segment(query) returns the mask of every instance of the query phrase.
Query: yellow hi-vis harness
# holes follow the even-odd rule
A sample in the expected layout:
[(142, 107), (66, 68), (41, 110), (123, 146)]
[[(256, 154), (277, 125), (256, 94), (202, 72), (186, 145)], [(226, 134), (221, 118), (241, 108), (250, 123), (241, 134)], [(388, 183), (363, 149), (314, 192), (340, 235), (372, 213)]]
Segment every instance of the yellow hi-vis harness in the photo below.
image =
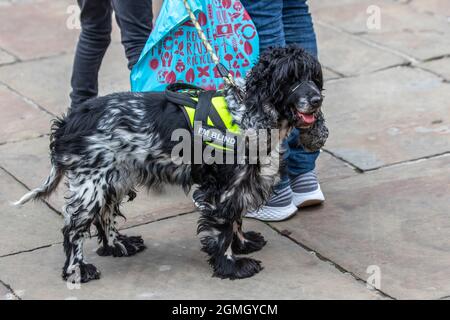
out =
[[(237, 145), (237, 138), (240, 134), (240, 128), (234, 121), (230, 112), (225, 98), (220, 92), (214, 91), (207, 91), (192, 85), (177, 83), (168, 86), (166, 90), (166, 96), (168, 100), (180, 107), (191, 129), (193, 130), (194, 136), (201, 137), (204, 143), (222, 151), (234, 151)], [(183, 90), (185, 92), (177, 92)]]

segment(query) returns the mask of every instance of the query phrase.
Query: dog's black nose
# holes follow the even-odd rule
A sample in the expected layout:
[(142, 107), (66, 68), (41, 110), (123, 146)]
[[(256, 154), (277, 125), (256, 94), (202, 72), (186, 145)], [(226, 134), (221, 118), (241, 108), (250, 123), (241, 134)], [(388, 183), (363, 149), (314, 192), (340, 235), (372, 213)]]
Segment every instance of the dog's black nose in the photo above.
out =
[(310, 105), (315, 108), (319, 108), (322, 104), (323, 99), (322, 98), (321, 96), (315, 96), (310, 99)]

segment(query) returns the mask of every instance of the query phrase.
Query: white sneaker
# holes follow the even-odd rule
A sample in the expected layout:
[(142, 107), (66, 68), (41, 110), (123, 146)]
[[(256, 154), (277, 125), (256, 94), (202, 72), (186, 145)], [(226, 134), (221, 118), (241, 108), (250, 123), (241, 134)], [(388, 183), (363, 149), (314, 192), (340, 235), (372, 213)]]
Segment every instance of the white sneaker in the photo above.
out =
[(289, 185), (287, 187), (273, 194), (271, 198), (265, 206), (256, 211), (246, 213), (244, 217), (251, 218), (263, 221), (280, 221), (285, 220), (291, 217), (297, 212), (297, 208), (294, 204), (292, 200), (292, 191)]
[(300, 207), (305, 207), (320, 204), (324, 202), (325, 198), (321, 190), (320, 185), (317, 180), (317, 176), (314, 170), (307, 173), (298, 176), (294, 178), (291, 177), (291, 187), (293, 191), (293, 202), (295, 206)]

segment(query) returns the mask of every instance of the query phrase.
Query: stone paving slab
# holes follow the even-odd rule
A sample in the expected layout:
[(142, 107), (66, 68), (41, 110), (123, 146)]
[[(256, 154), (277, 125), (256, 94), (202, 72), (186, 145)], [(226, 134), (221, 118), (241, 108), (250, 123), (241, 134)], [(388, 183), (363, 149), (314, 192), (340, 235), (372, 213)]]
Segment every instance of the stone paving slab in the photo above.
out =
[[(431, 15), (419, 12), (410, 6), (390, 0), (348, 0), (346, 1), (326, 1), (318, 8), (313, 10), (313, 15), (316, 20), (326, 22), (339, 27), (353, 34), (378, 33), (382, 33), (398, 31), (415, 31), (428, 33), (432, 31), (448, 32), (448, 23), (445, 18), (432, 16)], [(370, 6), (376, 6), (380, 9), (381, 17), (381, 29), (369, 29), (367, 25), (369, 14), (367, 13)], [(445, 7), (450, 6), (447, 3)]]
[[(393, 2), (386, 0), (356, 0), (343, 3), (336, 1), (333, 3), (325, 4), (313, 11), (316, 20), (325, 22), (343, 29), (350, 33), (357, 34), (380, 45), (385, 46), (421, 60), (429, 59), (435, 57), (450, 54), (450, 25), (446, 18), (419, 12), (408, 5)], [(374, 5), (380, 8), (381, 25), (379, 29), (369, 29), (367, 23), (369, 16), (366, 9)], [(446, 4), (445, 8), (450, 7), (450, 4)]]
[(446, 0), (412, 0), (409, 5), (416, 10), (426, 13), (441, 16), (443, 16), (447, 18), (450, 17), (450, 5), (448, 1)]
[[(450, 54), (450, 33), (431, 30), (412, 32), (408, 31), (402, 32), (394, 32), (382, 34), (367, 34), (365, 37), (379, 44), (388, 46), (391, 48), (420, 60), (426, 60)], [(448, 27), (450, 30), (450, 23)]]
[(310, 10), (313, 14), (313, 18), (315, 17), (316, 13), (320, 12), (320, 10), (326, 8), (333, 7), (337, 5), (345, 6), (357, 3), (361, 1), (362, 0), (341, 0), (337, 3), (336, 0), (322, 0), (320, 1), (310, 1), (309, 6)]
[(16, 59), (14, 57), (3, 50), (0, 49), (0, 65), (14, 62)]
[[(22, 182), (29, 188), (34, 188), (40, 186), (50, 171), (50, 162), (48, 152), (49, 137), (42, 137), (42, 138), (7, 144), (0, 147), (0, 165)], [(132, 202), (125, 203), (122, 208), (127, 220), (125, 221), (119, 220), (120, 227), (127, 227), (179, 214), (193, 211), (194, 207), (191, 199), (185, 195), (181, 188), (175, 187), (167, 187), (164, 193), (158, 194), (153, 192), (148, 194), (146, 190), (139, 191), (137, 198)], [(49, 204), (60, 212), (64, 202), (64, 195), (65, 187), (62, 183), (53, 195), (48, 200)]]
[(2, 36), (0, 39), (0, 47), (5, 49), (18, 57), (22, 60), (32, 59), (55, 55), (65, 52), (73, 50), (78, 36), (78, 30), (72, 30), (67, 27), (66, 22), (69, 17), (67, 13), (68, 7), (77, 4), (70, 0), (47, 0), (36, 2), (19, 2), (12, 5), (1, 6), (0, 15), (0, 21), (8, 21), (0, 25), (0, 33)]
[(25, 3), (38, 2), (43, 0), (0, 0), (0, 5), (5, 6), (10, 6), (19, 3)]
[[(0, 67), (0, 80), (41, 106), (56, 115), (66, 112), (70, 104), (69, 94), (71, 90), (70, 83), (73, 59), (73, 54), (67, 54), (61, 56)], [(100, 71), (99, 77), (100, 95), (120, 91), (125, 91), (130, 90), (129, 83), (129, 74), (123, 48), (120, 44), (112, 44), (109, 48), (107, 52)]]
[(341, 76), (335, 72), (329, 69), (322, 65), (323, 76), (325, 80), (328, 80), (340, 78)]
[(340, 179), (359, 174), (355, 170), (348, 165), (342, 161), (336, 158), (325, 152), (321, 152), (316, 162), (316, 169), (320, 182), (331, 181), (336, 179)]
[[(1, 223), (0, 242), (0, 256), (2, 256), (47, 245), (61, 240), (61, 235), (60, 230), (62, 226), (62, 222), (58, 215), (44, 204), (39, 202), (35, 203), (31, 203), (25, 207), (19, 209), (12, 206), (11, 203), (21, 197), (27, 190), (9, 175), (0, 169), (0, 219)], [(0, 280), (2, 280), (3, 270), (0, 274)]]
[(363, 170), (368, 170), (395, 163), (443, 153), (450, 151), (450, 84), (442, 82), (439, 78), (425, 71), (404, 67), (400, 67), (364, 76), (332, 81), (327, 84), (326, 98), (324, 104), (324, 110), (330, 130), (330, 136), (325, 147), (334, 154), (350, 162)]
[[(5, 300), (18, 300), (17, 296), (16, 296), (5, 286), (0, 282), (0, 301)], [(0, 1), (0, 5), (1, 7), (1, 3)]]
[(47, 133), (49, 129), (51, 119), (50, 115), (36, 107), (24, 101), (24, 99), (17, 94), (5, 87), (0, 85), (0, 111), (1, 115), (0, 120), (0, 144), (7, 142), (27, 139), (40, 136)]
[[(385, 8), (385, 7), (393, 4), (393, 2), (389, 0), (343, 0), (339, 1), (331, 0), (323, 0), (319, 1), (311, 1), (310, 6), (313, 18), (315, 21), (328, 23), (343, 29), (348, 32), (356, 34), (362, 34), (368, 32), (367, 23), (368, 14), (367, 13), (367, 8), (373, 5)], [(399, 7), (403, 7), (401, 4), (395, 4)]]
[(133, 257), (121, 258), (99, 257), (93, 252), (96, 246), (94, 239), (88, 241), (86, 253), (90, 262), (96, 264), (102, 273), (102, 279), (82, 285), (79, 290), (69, 290), (60, 277), (63, 255), (61, 246), (57, 245), (37, 251), (0, 259), (0, 269), (4, 271), (3, 281), (22, 293), (21, 297), (25, 299), (205, 299), (267, 299), (276, 297), (280, 299), (380, 299), (379, 295), (365, 287), (363, 283), (356, 281), (350, 276), (342, 273), (330, 265), (309, 254), (291, 241), (279, 235), (261, 222), (246, 221), (247, 228), (262, 232), (268, 241), (266, 248), (252, 256), (263, 261), (265, 269), (253, 278), (233, 281), (211, 278), (211, 270), (206, 261), (205, 256), (200, 250), (199, 242), (195, 234), (197, 213), (169, 219), (127, 230), (129, 234), (142, 234), (149, 249)]
[(0, 283), (0, 300), (11, 300), (13, 299), (13, 295), (12, 294), (4, 285)]
[(419, 66), (443, 77), (444, 78), (448, 81), (450, 81), (450, 58), (443, 58), (445, 59), (440, 59), (424, 63)]
[(437, 299), (450, 294), (450, 213), (450, 187), (448, 180), (450, 173), (450, 155), (424, 161), (382, 169), (372, 172), (323, 184), (323, 188), (328, 200), (322, 207), (301, 210), (294, 218), (284, 222), (272, 224), (276, 229), (289, 231), (294, 239), (307, 246), (363, 279), (368, 279), (367, 268), (372, 265), (379, 266), (381, 273), (381, 290), (393, 297), (403, 299)]
[(385, 51), (376, 48), (368, 45), (346, 34), (318, 24), (315, 27), (319, 44), (319, 58), (322, 64), (339, 73), (348, 76), (367, 73), (401, 64), (407, 62), (403, 58)]

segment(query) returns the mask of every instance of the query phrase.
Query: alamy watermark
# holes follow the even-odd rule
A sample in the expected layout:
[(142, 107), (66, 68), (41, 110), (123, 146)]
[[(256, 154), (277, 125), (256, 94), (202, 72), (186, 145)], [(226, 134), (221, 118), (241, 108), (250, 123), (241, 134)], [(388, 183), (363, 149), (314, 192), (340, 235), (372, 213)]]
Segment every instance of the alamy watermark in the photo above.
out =
[(367, 267), (366, 272), (369, 276), (366, 281), (366, 284), (367, 288), (372, 289), (377, 289), (377, 290), (381, 289), (381, 270), (379, 266), (377, 265), (371, 265)]
[(369, 7), (368, 5), (366, 12), (368, 16), (366, 23), (367, 28), (370, 30), (380, 30), (381, 28), (381, 9), (379, 6), (375, 5), (370, 5)]
[(212, 127), (202, 125), (201, 122), (195, 121), (193, 127), (193, 131), (185, 129), (177, 129), (172, 132), (171, 141), (178, 142), (173, 148), (171, 154), (172, 161), (178, 165), (183, 164), (259, 164), (266, 165), (273, 164), (273, 158), (279, 156), (279, 152), (273, 152), (280, 150), (280, 130), (276, 129), (246, 130), (236, 134), (229, 132), (224, 132)]
[(69, 15), (66, 21), (66, 27), (70, 30), (77, 30), (81, 29), (80, 15), (81, 11), (81, 10), (78, 5), (69, 5), (66, 10), (66, 13)]

